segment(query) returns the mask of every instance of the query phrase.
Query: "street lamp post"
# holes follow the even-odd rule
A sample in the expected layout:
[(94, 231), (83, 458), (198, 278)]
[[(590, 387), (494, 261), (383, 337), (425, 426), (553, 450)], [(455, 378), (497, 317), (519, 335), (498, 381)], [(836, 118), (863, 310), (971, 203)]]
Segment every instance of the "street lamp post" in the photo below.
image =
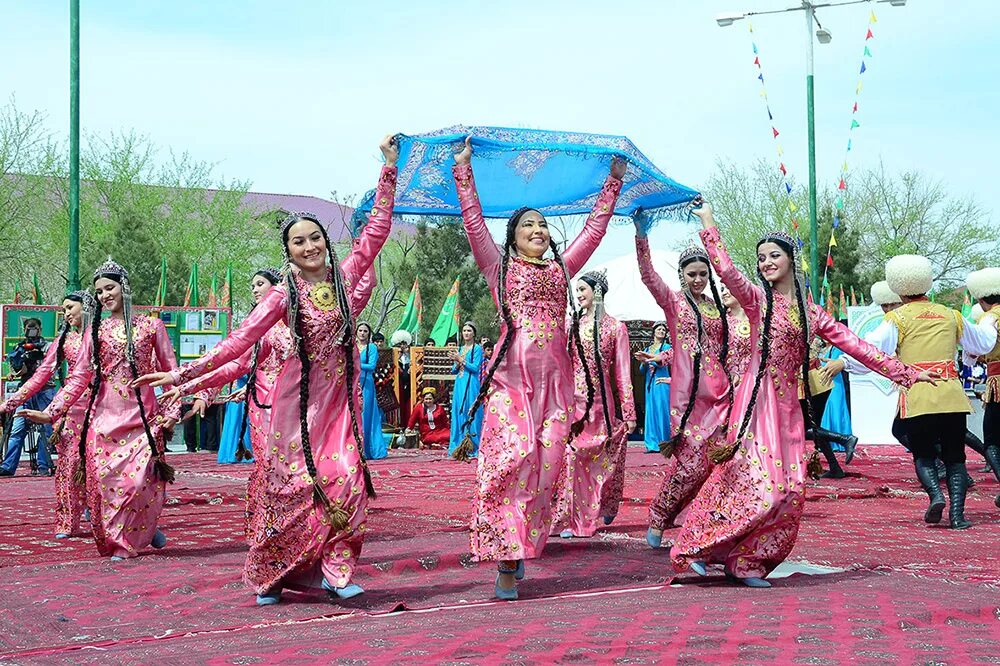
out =
[(832, 33), (820, 25), (815, 15), (816, 8), (837, 7), (872, 2), (888, 2), (891, 6), (900, 7), (906, 5), (906, 0), (853, 0), (836, 3), (817, 3), (806, 0), (801, 0), (801, 6), (779, 10), (719, 15), (716, 20), (720, 27), (730, 26), (736, 21), (754, 16), (801, 11), (806, 14), (807, 39), (806, 68), (807, 120), (809, 204), (810, 272), (810, 284), (814, 300), (818, 301), (820, 297), (817, 209), (816, 178), (814, 80), (814, 56), (813, 29), (814, 23), (819, 26), (816, 35), (821, 44), (829, 43), (832, 39)]

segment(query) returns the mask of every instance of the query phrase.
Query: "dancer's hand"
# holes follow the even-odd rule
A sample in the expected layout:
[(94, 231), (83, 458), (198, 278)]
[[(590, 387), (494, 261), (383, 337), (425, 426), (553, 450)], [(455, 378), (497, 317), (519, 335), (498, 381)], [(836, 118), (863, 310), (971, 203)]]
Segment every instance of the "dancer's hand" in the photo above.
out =
[(667, 384), (667, 385), (671, 384), (671, 378), (667, 377), (669, 378), (658, 378), (655, 383), (660, 384)]
[(647, 352), (643, 351), (639, 351), (634, 353), (634, 358), (640, 362), (645, 363), (655, 363), (655, 357), (651, 354)]
[(10, 410), (8, 404), (5, 400), (4, 402), (0, 403), (0, 415), (4, 414), (5, 413)]
[(625, 422), (626, 428), (626, 432), (629, 434), (633, 433), (636, 429), (637, 426), (637, 422), (633, 420), (628, 420)]
[(150, 373), (140, 376), (131, 383), (131, 387), (136, 388), (146, 385), (153, 387), (168, 386), (174, 385), (174, 379), (170, 372), (161, 372), (157, 373)]
[(627, 170), (627, 161), (623, 158), (619, 156), (615, 156), (612, 161), (610, 169), (610, 176), (618, 180), (623, 180)]
[(399, 157), (399, 150), (398, 141), (395, 134), (389, 134), (384, 138), (379, 147), (383, 155), (386, 166), (392, 167), (396, 165)]
[(35, 423), (44, 424), (51, 424), (53, 420), (52, 417), (44, 412), (36, 410), (23, 410), (17, 413), (17, 415), (22, 416)]
[(941, 380), (941, 376), (938, 372), (923, 370), (918, 373), (916, 381), (919, 382), (930, 383), (933, 385), (937, 385), (938, 381)]
[(190, 410), (181, 420), (186, 421), (194, 416), (203, 417), (205, 416), (207, 405), (203, 399), (199, 398), (194, 401)]
[(158, 396), (157, 400), (160, 405), (164, 407), (168, 407), (181, 398), (180, 388), (174, 387)]
[(845, 369), (846, 365), (844, 361), (840, 359), (836, 359), (828, 362), (820, 369), (820, 374), (825, 384), (831, 383), (835, 377), (841, 373)]
[(471, 135), (467, 137), (466, 136), (464, 148), (453, 156), (457, 165), (465, 165), (470, 164), (473, 151), (471, 143)]
[(699, 196), (691, 202), (692, 208), (691, 212), (700, 219), (704, 229), (716, 228), (716, 224), (714, 218), (714, 212), (712, 206), (706, 201)]
[(229, 394), (226, 399), (229, 402), (235, 403), (244, 401), (246, 396), (246, 387), (243, 387)]
[(177, 423), (176, 419), (170, 418), (164, 418), (162, 422), (162, 426), (164, 430), (172, 430)]

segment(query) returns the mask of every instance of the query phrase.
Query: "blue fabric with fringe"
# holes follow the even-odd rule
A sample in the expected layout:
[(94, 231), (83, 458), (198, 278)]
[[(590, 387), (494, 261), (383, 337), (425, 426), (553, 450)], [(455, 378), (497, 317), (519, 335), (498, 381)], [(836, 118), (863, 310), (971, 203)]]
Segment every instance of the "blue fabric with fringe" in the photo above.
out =
[[(548, 216), (589, 214), (609, 171), (613, 158), (619, 156), (627, 160), (629, 165), (615, 213), (621, 216), (633, 216), (641, 209), (645, 227), (651, 226), (661, 219), (682, 209), (697, 196), (698, 192), (671, 179), (651, 162), (627, 137), (571, 132), (472, 126), (456, 126), (421, 135), (398, 135), (400, 153), (394, 213), (401, 215), (435, 215), (459, 217), (461, 213), (451, 171), (454, 154), (460, 151), (467, 136), (472, 136), (473, 155), (472, 161), (484, 214), (488, 218), (507, 218), (521, 206), (530, 206)], [(372, 208), (374, 189), (357, 206), (354, 220), (355, 234), (366, 221), (365, 214)]]

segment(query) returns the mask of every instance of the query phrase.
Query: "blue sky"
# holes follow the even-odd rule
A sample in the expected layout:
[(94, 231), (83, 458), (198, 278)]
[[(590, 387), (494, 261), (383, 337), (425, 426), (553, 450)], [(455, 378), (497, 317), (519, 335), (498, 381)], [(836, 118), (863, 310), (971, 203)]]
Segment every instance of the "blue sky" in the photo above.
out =
[[(304, 194), (359, 193), (373, 186), (378, 171), (378, 141), (388, 132), (416, 133), (458, 123), (515, 126), (625, 134), (672, 177), (697, 188), (709, 177), (718, 158), (748, 163), (759, 157), (775, 160), (773, 139), (761, 101), (746, 22), (722, 29), (713, 20), (718, 13), (783, 8), (796, 0), (633, 1), (383, 2), (276, 1), (213, 2), (84, 0), (82, 23), (82, 124), (91, 133), (134, 129), (158, 144), (216, 163), (219, 176), (250, 180), (255, 190)], [(890, 170), (916, 169), (944, 182), (955, 195), (975, 197), (996, 215), (1000, 208), (1000, 190), (995, 185), (1000, 142), (996, 119), (1000, 103), (996, 26), (1000, 24), (1000, 4), (992, 0), (911, 0), (904, 9), (877, 2), (820, 11), (820, 20), (835, 35), (831, 45), (816, 45), (818, 165), (820, 184), (834, 180), (842, 163), (869, 10), (878, 15), (852, 154), (852, 166), (872, 166), (882, 160)], [(45, 112), (54, 131), (68, 126), (68, 3), (0, 0), (0, 37), (6, 65), (0, 72), (0, 96), (16, 95), (18, 106)], [(783, 141), (786, 163), (795, 177), (805, 177), (804, 19), (801, 12), (753, 20), (771, 104)], [(612, 233), (597, 260), (631, 251), (631, 232)], [(653, 242), (671, 243), (690, 228), (656, 230)]]

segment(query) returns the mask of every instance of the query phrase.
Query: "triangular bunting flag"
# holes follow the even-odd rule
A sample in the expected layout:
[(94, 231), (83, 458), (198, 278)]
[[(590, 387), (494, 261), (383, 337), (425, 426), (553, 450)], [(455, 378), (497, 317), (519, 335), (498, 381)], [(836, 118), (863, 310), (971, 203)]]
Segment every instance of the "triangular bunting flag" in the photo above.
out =
[(866, 65), (864, 61), (862, 61), (860, 72), (861, 74), (865, 73), (866, 69)]
[(779, 133), (777, 129), (772, 126), (773, 136), (775, 138), (779, 137)]
[(772, 120), (773, 122), (773, 115), (768, 105), (767, 109), (769, 120)]
[(753, 26), (751, 21), (748, 21), (749, 32), (753, 33)]
[(760, 73), (757, 78), (758, 78), (763, 84), (764, 80), (762, 73)]
[(793, 217), (792, 220), (793, 224), (793, 228), (797, 231), (799, 228), (799, 223), (797, 219), (798, 218)]
[(833, 228), (836, 229), (838, 228), (840, 224), (840, 217), (835, 215), (833, 219)]
[(757, 55), (758, 53), (758, 49), (756, 44), (752, 42), (752, 46), (754, 54)]
[(835, 247), (837, 246), (837, 242), (834, 234), (831, 234), (829, 246), (831, 247)]
[(842, 198), (838, 197), (837, 198), (835, 202), (836, 208), (843, 211), (844, 205)]
[(858, 104), (856, 101), (853, 106), (853, 108), (852, 113), (856, 113), (858, 109)]
[(803, 248), (804, 248), (804, 242), (802, 239), (798, 239), (797, 243), (800, 250)]
[(872, 54), (868, 46), (865, 46), (864, 51), (864, 56), (871, 57), (872, 57)]
[(839, 185), (838, 184), (838, 189), (842, 190), (846, 190), (847, 188), (846, 183), (844, 179), (841, 179)]
[(798, 208), (794, 202), (790, 201), (789, 204), (789, 209), (792, 213), (796, 212)]
[(777, 153), (779, 156), (783, 156), (783, 148), (782, 146), (779, 142), (777, 145)]
[(848, 171), (848, 164), (846, 160), (844, 161), (842, 168), (842, 172), (845, 173)]
[(867, 32), (866, 36), (866, 40), (870, 39), (874, 37), (873, 33), (871, 29), (870, 28)]
[(877, 23), (877, 18), (874, 12), (875, 11), (871, 11), (870, 16), (870, 23), (875, 24), (873, 23)]
[(856, 94), (859, 94), (863, 87), (862, 83), (859, 79), (859, 81), (856, 88)]
[(857, 120), (853, 120), (852, 118), (851, 129), (852, 129), (860, 127), (860, 125)]
[(787, 195), (788, 194), (790, 194), (792, 190), (791, 186), (786, 181), (785, 186)]
[(779, 169), (782, 173), (783, 175), (787, 175), (787, 171), (785, 166), (782, 162), (779, 167)]
[(833, 259), (831, 255), (828, 255), (826, 263), (827, 267), (834, 267), (834, 263)]
[(847, 149), (848, 152), (850, 152), (852, 148), (852, 142), (849, 138)]
[(760, 68), (761, 65), (760, 64), (759, 57), (755, 57), (754, 64)]

